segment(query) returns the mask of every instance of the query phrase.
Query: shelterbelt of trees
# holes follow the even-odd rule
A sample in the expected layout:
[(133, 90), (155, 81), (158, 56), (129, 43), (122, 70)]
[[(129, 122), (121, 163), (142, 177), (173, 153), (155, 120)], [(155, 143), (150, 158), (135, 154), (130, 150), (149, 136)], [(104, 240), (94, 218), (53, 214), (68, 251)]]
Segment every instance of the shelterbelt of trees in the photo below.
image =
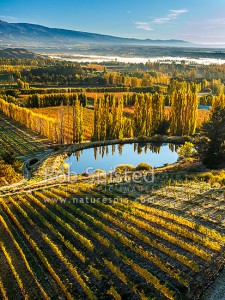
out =
[[(21, 107), (12, 103), (9, 103), (2, 99), (0, 99), (0, 109), (4, 114), (13, 119), (19, 122), (27, 127), (32, 130), (49, 138), (49, 139), (59, 143), (63, 143), (63, 116), (57, 120), (48, 117), (34, 112), (27, 108)], [(73, 105), (72, 115), (73, 121), (71, 125), (73, 130), (72, 142), (79, 142), (82, 140), (83, 126), (83, 107), (77, 99)]]
[(148, 93), (144, 94), (136, 94), (134, 102), (134, 114), (132, 118), (127, 118), (122, 114), (124, 102), (122, 98), (117, 100), (114, 98), (111, 105), (108, 98), (103, 101), (102, 99), (96, 99), (94, 106), (94, 133), (93, 138), (99, 140), (113, 138), (151, 136), (155, 134), (168, 134), (168, 129), (172, 135), (191, 135), (195, 133), (198, 110), (198, 101), (197, 94), (192, 92), (187, 93), (180, 91), (174, 92), (170, 95), (171, 103), (171, 112), (169, 117), (165, 117), (165, 98), (163, 94), (155, 93), (153, 95)]
[[(156, 133), (166, 134), (169, 129), (172, 134), (177, 135), (190, 135), (194, 133), (196, 128), (196, 122), (198, 110), (198, 99), (196, 93), (180, 91), (170, 94), (171, 104), (171, 112), (170, 121), (164, 114), (165, 98), (162, 93), (146, 94), (140, 94), (130, 97), (130, 100), (134, 101), (134, 112), (133, 116), (125, 117), (123, 107), (127, 97), (106, 96), (105, 98), (96, 98), (94, 102), (94, 116), (93, 133), (92, 140), (99, 140), (123, 138), (145, 136), (151, 136)], [(83, 115), (83, 106), (77, 96), (71, 105), (73, 109), (68, 111), (73, 116), (65, 115), (61, 109), (58, 120), (53, 119), (43, 115), (34, 112), (27, 108), (17, 106), (2, 99), (0, 101), (0, 110), (8, 116), (23, 124), (34, 131), (44, 135), (50, 139), (60, 143), (68, 142), (68, 138), (65, 137), (67, 131), (65, 126), (70, 126), (71, 134), (70, 142), (79, 142), (82, 140), (84, 128)], [(65, 118), (70, 118), (70, 120), (65, 120)]]
[[(78, 96), (81, 103), (86, 107), (87, 101), (87, 97), (86, 93), (112, 93), (123, 92), (127, 99), (125, 105), (134, 105), (134, 98), (130, 98), (130, 94), (139, 92), (150, 93), (160, 92), (166, 95), (165, 100), (165, 105), (170, 106), (171, 101), (170, 96), (173, 92), (181, 90), (185, 91), (187, 93), (192, 92), (198, 94), (200, 105), (210, 106), (214, 106), (214, 102), (218, 102), (218, 98), (225, 93), (225, 88), (221, 80), (216, 80), (208, 81), (204, 79), (200, 82), (190, 81), (175, 79), (171, 79), (169, 85), (158, 86), (158, 85), (142, 87), (144, 86), (129, 87), (114, 85), (109, 87), (98, 87), (100, 86), (85, 88), (30, 88), (26, 89), (29, 84), (18, 78), (18, 89), (0, 89), (0, 97), (10, 102), (27, 107), (39, 108), (53, 106), (70, 103)], [(114, 74), (112, 77), (116, 80), (118, 74)], [(112, 74), (105, 74), (108, 75)]]
[(67, 94), (63, 93), (61, 94), (54, 94), (40, 95), (36, 94), (29, 96), (25, 102), (25, 106), (29, 107), (30, 108), (40, 108), (53, 106), (68, 105), (73, 105), (74, 101), (79, 100), (79, 101), (83, 106), (84, 108), (87, 104), (87, 97), (86, 93), (73, 93)]
[[(225, 78), (225, 65), (189, 65), (184, 62), (180, 64), (172, 63), (152, 63), (128, 64), (116, 62), (111, 62), (92, 65), (85, 63), (81, 64), (67, 61), (59, 61), (47, 58), (39, 59), (28, 59), (16, 58), (12, 59), (0, 58), (0, 81), (2, 75), (5, 79), (5, 83), (21, 83), (18, 79), (24, 82), (24, 87), (29, 87), (25, 84), (34, 85), (57, 85), (61, 86), (65, 85), (88, 86), (119, 86), (136, 88), (139, 87), (147, 87), (159, 85), (162, 90), (169, 84), (171, 79), (176, 79), (184, 81), (193, 81), (196, 83), (201, 83), (203, 87), (207, 81), (209, 82), (217, 80), (224, 84)], [(214, 84), (216, 90), (221, 89), (220, 82)]]
[[(156, 134), (191, 135), (195, 133), (198, 114), (198, 105), (202, 101), (202, 96), (199, 98), (199, 91), (210, 87), (219, 89), (221, 91), (225, 88), (220, 80), (214, 80), (210, 82), (206, 80), (200, 83), (183, 81), (172, 79), (168, 88), (168, 93), (134, 93), (104, 94), (96, 98), (92, 98), (94, 113), (94, 121), (91, 129), (92, 133), (92, 139), (95, 140), (149, 136)], [(87, 94), (81, 89), (83, 93), (73, 93), (73, 89), (68, 89), (67, 93), (41, 94), (36, 94), (24, 96), (22, 103), (16, 96), (16, 92), (13, 90), (3, 93), (2, 99), (14, 105), (2, 104), (1, 110), (11, 117), (37, 132), (46, 136), (50, 139), (60, 143), (70, 143), (82, 141), (84, 131), (83, 114), (83, 107), (85, 107), (88, 101)], [(53, 119), (41, 114), (36, 114), (25, 108), (42, 108), (51, 106), (68, 107), (68, 115), (64, 114), (63, 108), (59, 110), (57, 119)], [(212, 107), (225, 105), (225, 95), (220, 92), (218, 96), (210, 94), (207, 100)], [(17, 116), (17, 110), (21, 111), (24, 109), (16, 105), (17, 103), (21, 106), (25, 106), (23, 116)], [(132, 107), (132, 114), (124, 113), (124, 107)], [(169, 114), (165, 114), (164, 106), (170, 106)]]

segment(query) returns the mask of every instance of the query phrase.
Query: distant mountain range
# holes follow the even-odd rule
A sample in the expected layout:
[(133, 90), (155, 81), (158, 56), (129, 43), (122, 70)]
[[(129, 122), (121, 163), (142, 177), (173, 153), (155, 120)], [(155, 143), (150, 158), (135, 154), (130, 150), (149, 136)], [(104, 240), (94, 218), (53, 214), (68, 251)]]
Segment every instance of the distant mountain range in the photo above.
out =
[(79, 45), (104, 45), (102, 44), (111, 45), (139, 45), (170, 46), (181, 46), (183, 47), (191, 45), (187, 42), (182, 40), (153, 40), (149, 39), (143, 40), (132, 38), (125, 38), (99, 34), (77, 31), (53, 28), (46, 27), (44, 26), (26, 23), (11, 23), (5, 22), (0, 20), (0, 47), (24, 47), (28, 48), (41, 47), (61, 47), (63, 46), (67, 47)]

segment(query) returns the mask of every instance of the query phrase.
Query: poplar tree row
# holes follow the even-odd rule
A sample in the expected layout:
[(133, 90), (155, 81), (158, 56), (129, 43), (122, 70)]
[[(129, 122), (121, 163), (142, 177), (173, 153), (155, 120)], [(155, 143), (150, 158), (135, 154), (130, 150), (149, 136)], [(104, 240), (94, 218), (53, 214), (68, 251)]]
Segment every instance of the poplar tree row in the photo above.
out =
[(160, 94), (156, 93), (154, 94), (142, 94), (136, 95), (136, 97), (134, 107), (133, 128), (135, 137), (142, 136), (152, 136), (158, 128), (161, 122), (163, 121), (164, 117), (164, 102), (165, 102), (163, 94)]
[[(163, 94), (158, 93), (152, 94), (147, 93), (145, 94), (136, 94), (134, 104), (134, 112), (132, 117), (126, 118), (123, 113), (124, 100), (123, 96), (117, 100), (114, 96), (113, 101), (107, 97), (104, 99), (95, 99), (94, 108), (94, 129), (93, 138), (94, 140), (117, 139), (128, 137), (137, 137), (144, 136), (149, 137), (158, 132), (158, 130), (162, 124), (166, 120), (164, 112), (165, 98)], [(171, 101), (171, 108), (169, 116), (170, 122), (170, 126), (169, 130), (172, 135), (182, 136), (185, 135), (191, 135), (195, 133), (198, 114), (198, 98), (196, 93), (192, 92), (186, 93), (183, 89), (172, 93), (170, 97)]]
[(225, 107), (225, 94), (219, 94), (221, 95), (212, 97), (212, 107), (214, 108), (219, 106), (223, 108)]
[(121, 85), (135, 88), (136, 87), (148, 87), (153, 85), (154, 84), (159, 84), (168, 85), (169, 83), (169, 75), (167, 74), (157, 73), (156, 75), (158, 76), (151, 76), (150, 74), (146, 73), (139, 73), (138, 76), (133, 76), (135, 75), (131, 73), (130, 75), (126, 74), (114, 73), (104, 73), (103, 77), (108, 85), (117, 85), (121, 86)]
[(170, 98), (171, 100), (171, 118), (170, 131), (172, 135), (182, 136), (185, 135), (191, 135), (195, 133), (197, 119), (198, 113), (198, 98), (196, 93), (188, 92), (190, 93), (185, 93), (185, 92), (181, 90), (182, 91), (174, 92), (172, 93)]
[[(65, 132), (65, 121), (64, 114), (61, 109), (60, 115), (58, 119), (48, 118), (50, 117), (37, 113), (36, 113), (27, 108), (20, 107), (12, 103), (9, 103), (2, 99), (0, 99), (0, 109), (4, 114), (13, 119), (24, 125), (28, 128), (40, 134), (45, 136), (51, 140), (62, 144), (66, 142), (67, 140)], [(84, 132), (83, 123), (83, 108), (80, 104), (79, 100), (75, 100), (72, 107), (73, 114), (72, 135), (72, 140), (69, 142), (81, 142), (83, 138), (83, 130)]]
[(53, 94), (37, 95), (39, 94), (30, 95), (27, 100), (26, 106), (28, 107), (35, 108), (39, 108), (57, 106), (64, 105), (73, 105), (73, 104), (75, 100), (79, 100), (82, 105), (85, 106), (87, 105), (87, 97), (86, 93), (74, 93), (70, 94), (62, 93), (56, 93), (58, 94)]
[[(120, 139), (126, 137), (150, 136), (154, 134), (155, 131), (163, 120), (164, 118), (164, 95), (156, 93), (154, 95), (150, 94), (136, 94), (135, 98), (134, 109), (134, 114), (132, 118), (125, 118), (123, 111), (124, 105), (124, 101), (123, 97), (116, 99), (115, 95), (111, 100), (108, 96), (104, 99), (95, 99), (94, 108), (94, 127), (93, 140)], [(110, 101), (112, 103), (110, 106)]]
[(125, 137), (129, 137), (133, 136), (132, 125), (130, 119), (124, 117), (123, 112), (123, 98), (116, 99), (114, 96), (112, 100), (112, 105), (110, 105), (110, 100), (108, 96), (104, 99), (95, 99), (94, 104), (94, 125), (93, 140), (119, 139), (121, 139)]
[(174, 92), (184, 91), (184, 92), (188, 93), (192, 92), (193, 93), (197, 93), (201, 91), (202, 90), (202, 86), (201, 83), (190, 82), (184, 81), (180, 81), (173, 79), (170, 84), (168, 88), (168, 93), (171, 94)]
[[(106, 96), (103, 98), (95, 98), (94, 103), (94, 109), (93, 140), (121, 139), (124, 138), (145, 136), (149, 137), (159, 132), (159, 129), (165, 121), (164, 109), (165, 101), (165, 97), (162, 93), (146, 94), (135, 94), (134, 98), (130, 98), (134, 102), (133, 109), (129, 108), (131, 111), (126, 118), (124, 114), (124, 105), (129, 97), (127, 99), (123, 94), (121, 97), (111, 96)], [(20, 107), (12, 103), (9, 103), (1, 99), (0, 102), (0, 110), (8, 116), (17, 121), (23, 124), (34, 131), (43, 135), (54, 141), (62, 144), (67, 143), (74, 143), (82, 141), (84, 129), (83, 114), (83, 107), (80, 103), (78, 97), (71, 103), (67, 103), (67, 106), (61, 105), (59, 109), (59, 114), (57, 119), (50, 118), (47, 116), (36, 113), (26, 108)], [(196, 93), (190, 91), (187, 93), (184, 89), (175, 91), (170, 95), (171, 106), (169, 115), (170, 123), (169, 133), (173, 135), (192, 135), (195, 131), (198, 112), (198, 98)], [(214, 106), (225, 106), (225, 96), (221, 95), (214, 98)]]

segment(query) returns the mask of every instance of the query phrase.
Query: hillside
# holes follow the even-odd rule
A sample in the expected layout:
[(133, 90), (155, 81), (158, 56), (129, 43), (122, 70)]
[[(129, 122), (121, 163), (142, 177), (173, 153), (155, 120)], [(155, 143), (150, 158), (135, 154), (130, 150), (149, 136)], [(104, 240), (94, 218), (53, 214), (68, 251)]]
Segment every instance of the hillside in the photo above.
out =
[(56, 46), (71, 46), (83, 44), (112, 44), (147, 45), (152, 45), (183, 46), (190, 44), (182, 40), (152, 40), (150, 39), (142, 40), (130, 38), (125, 38), (86, 32), (77, 31), (53, 28), (43, 26), (34, 24), (22, 23), (11, 23), (5, 22), (0, 20), (0, 45), (8, 46), (12, 45), (17, 46), (28, 47), (49, 46), (47, 47)]
[(0, 50), (0, 58), (11, 59), (35, 59), (39, 60), (44, 58), (40, 55), (34, 53), (25, 49), (21, 48), (7, 48), (5, 49)]

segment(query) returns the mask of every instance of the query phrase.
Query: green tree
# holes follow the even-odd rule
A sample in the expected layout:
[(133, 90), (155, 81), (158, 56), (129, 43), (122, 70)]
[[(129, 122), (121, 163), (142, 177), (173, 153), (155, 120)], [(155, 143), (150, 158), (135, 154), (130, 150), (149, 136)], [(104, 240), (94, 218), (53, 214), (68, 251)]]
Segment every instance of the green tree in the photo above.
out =
[(204, 142), (200, 148), (200, 150), (203, 162), (207, 167), (213, 168), (217, 168), (221, 163), (225, 161), (225, 107), (218, 106), (214, 108), (209, 121), (203, 124), (202, 128), (202, 132), (207, 139), (205, 143)]
[(196, 127), (196, 122), (198, 114), (198, 98), (196, 93), (191, 92), (187, 93), (183, 90), (178, 90), (180, 91), (176, 91), (171, 94), (171, 123), (170, 130), (172, 135), (179, 135), (177, 136), (184, 135), (191, 135), (195, 133)]
[(72, 124), (73, 132), (73, 143), (78, 143), (82, 141), (83, 139), (83, 134), (84, 130), (83, 123), (83, 107), (78, 99), (78, 95), (76, 95), (76, 100), (74, 100), (72, 108), (72, 118), (73, 126)]
[(185, 144), (181, 146), (178, 152), (179, 156), (182, 157), (186, 158), (191, 157), (196, 153), (195, 147), (193, 143), (189, 142), (185, 142)]

